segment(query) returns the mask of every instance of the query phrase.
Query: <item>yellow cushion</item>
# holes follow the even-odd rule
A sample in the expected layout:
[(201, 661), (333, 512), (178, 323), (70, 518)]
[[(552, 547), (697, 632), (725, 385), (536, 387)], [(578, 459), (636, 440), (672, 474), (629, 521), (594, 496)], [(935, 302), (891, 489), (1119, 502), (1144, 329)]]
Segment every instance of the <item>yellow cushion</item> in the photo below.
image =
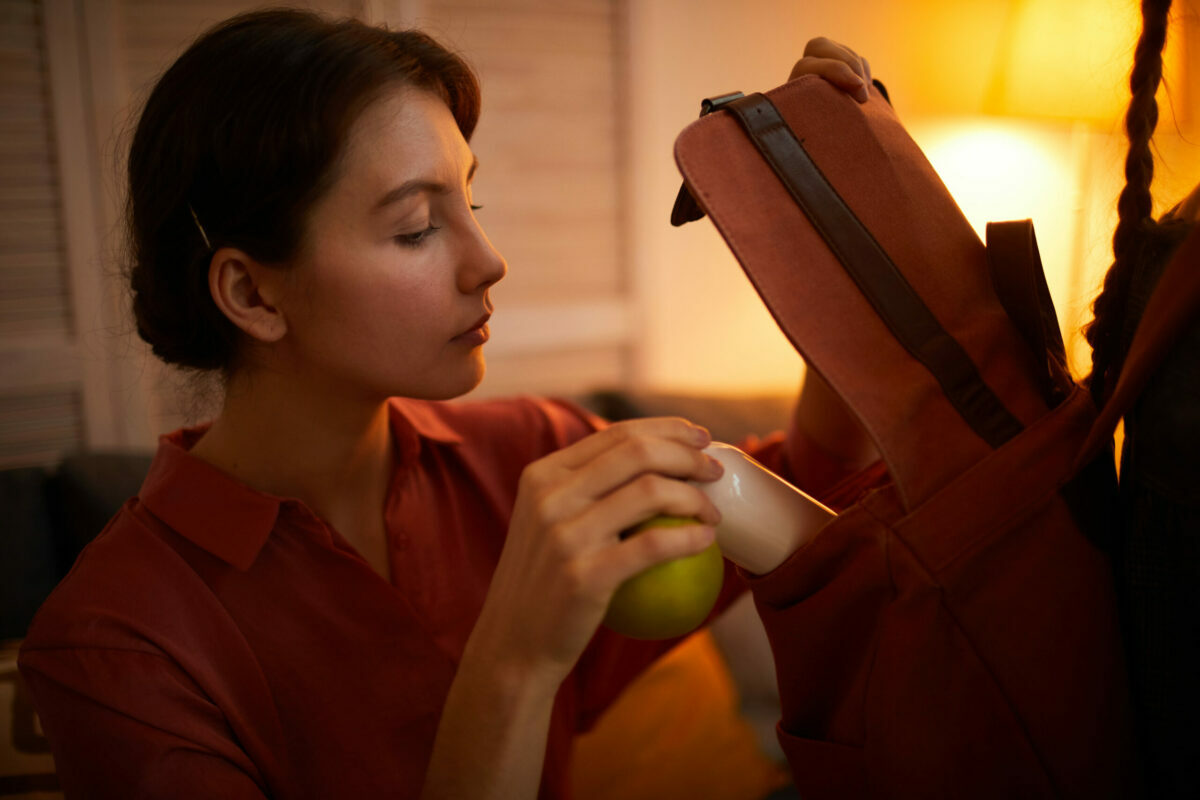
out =
[(572, 761), (571, 786), (575, 800), (663, 800), (667, 798), (703, 797), (707, 800), (758, 800), (791, 782), (786, 768), (765, 757), (750, 726), (739, 716), (737, 691), (711, 635), (706, 629), (689, 637), (635, 680), (590, 731), (577, 740)]

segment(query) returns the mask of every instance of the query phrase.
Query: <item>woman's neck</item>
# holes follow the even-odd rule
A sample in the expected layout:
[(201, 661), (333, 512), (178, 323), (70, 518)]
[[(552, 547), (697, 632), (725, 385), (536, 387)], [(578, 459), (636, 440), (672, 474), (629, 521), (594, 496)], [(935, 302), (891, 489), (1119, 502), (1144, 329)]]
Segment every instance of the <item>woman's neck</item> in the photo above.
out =
[(274, 495), (298, 498), (345, 535), (380, 522), (393, 460), (393, 449), (386, 402), (347, 397), (328, 386), (292, 386), (284, 374), (261, 371), (251, 376), (232, 377), (221, 413), (193, 448), (192, 453), (254, 488)]

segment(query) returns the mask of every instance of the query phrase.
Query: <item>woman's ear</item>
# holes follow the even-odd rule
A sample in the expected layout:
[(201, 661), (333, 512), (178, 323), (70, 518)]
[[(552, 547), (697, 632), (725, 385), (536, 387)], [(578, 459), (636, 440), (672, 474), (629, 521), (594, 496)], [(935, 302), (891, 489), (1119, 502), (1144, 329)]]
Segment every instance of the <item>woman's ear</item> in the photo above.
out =
[(279, 341), (287, 333), (287, 323), (278, 302), (282, 282), (276, 270), (258, 262), (243, 251), (230, 247), (222, 247), (214, 253), (209, 265), (208, 284), (212, 298), (223, 314), (241, 330), (255, 340), (266, 343)]

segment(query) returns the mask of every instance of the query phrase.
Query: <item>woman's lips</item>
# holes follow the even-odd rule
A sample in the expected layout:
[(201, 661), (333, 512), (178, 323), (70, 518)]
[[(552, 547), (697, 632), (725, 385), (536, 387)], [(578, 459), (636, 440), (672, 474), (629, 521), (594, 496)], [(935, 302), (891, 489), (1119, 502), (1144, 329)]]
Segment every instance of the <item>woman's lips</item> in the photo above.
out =
[(470, 328), (454, 337), (453, 341), (477, 346), (486, 342), (490, 337), (490, 332), (486, 324), (490, 318), (490, 314), (484, 314), (481, 318), (474, 323)]

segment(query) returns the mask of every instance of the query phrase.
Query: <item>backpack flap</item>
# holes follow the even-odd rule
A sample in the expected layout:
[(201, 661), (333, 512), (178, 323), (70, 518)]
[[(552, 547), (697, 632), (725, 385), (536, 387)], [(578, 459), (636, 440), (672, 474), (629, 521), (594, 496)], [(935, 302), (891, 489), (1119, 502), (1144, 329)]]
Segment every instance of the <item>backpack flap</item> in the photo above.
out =
[(737, 100), (689, 125), (676, 140), (675, 157), (692, 197), (712, 219), (784, 333), (809, 364), (825, 378), (864, 423), (888, 465), (906, 508), (912, 508), (1046, 412), (1034, 360), (1023, 342), (991, 286), (985, 249), (922, 153), (877, 91), (862, 105), (816, 76), (807, 76), (765, 93)]

